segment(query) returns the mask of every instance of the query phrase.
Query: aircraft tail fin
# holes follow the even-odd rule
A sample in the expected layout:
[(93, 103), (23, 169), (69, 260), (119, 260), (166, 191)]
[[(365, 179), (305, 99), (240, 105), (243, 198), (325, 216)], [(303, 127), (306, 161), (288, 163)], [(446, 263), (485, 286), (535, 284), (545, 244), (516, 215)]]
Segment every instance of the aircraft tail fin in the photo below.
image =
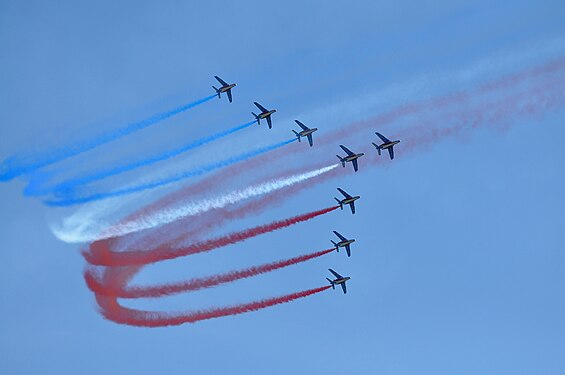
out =
[(257, 124), (260, 124), (260, 119), (258, 115), (253, 112), (251, 112), (253, 116), (254, 116), (257, 121)]
[(301, 138), (299, 133), (294, 130), (292, 130), (293, 132), (296, 136), (299, 142), (301, 142)]
[(337, 252), (339, 252), (339, 247), (335, 241), (331, 240), (330, 240), (334, 246)]
[(218, 89), (214, 86), (211, 87), (216, 91), (216, 92), (218, 96), (218, 98), (221, 98), (221, 94), (219, 89)]
[(381, 154), (381, 147), (375, 143), (373, 141), (372, 143), (375, 147), (377, 150), (379, 157)]
[(334, 198), (338, 203), (341, 209), (342, 211), (343, 209), (343, 204), (339, 199), (334, 197)]
[(345, 160), (341, 157), (338, 155), (335, 156), (340, 160), (340, 161), (342, 165), (342, 167), (345, 167)]
[(335, 289), (335, 283), (331, 280), (328, 278), (325, 279), (328, 280), (330, 283), (332, 287), (332, 289), (336, 290)]

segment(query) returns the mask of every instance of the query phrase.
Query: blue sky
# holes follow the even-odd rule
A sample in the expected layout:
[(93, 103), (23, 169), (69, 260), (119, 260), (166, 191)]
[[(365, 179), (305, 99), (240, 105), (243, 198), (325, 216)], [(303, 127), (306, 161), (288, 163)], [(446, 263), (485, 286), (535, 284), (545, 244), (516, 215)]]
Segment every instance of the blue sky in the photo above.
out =
[[(220, 272), (327, 248), (334, 229), (357, 239), (351, 259), (334, 253), (305, 264), (211, 290), (157, 300), (127, 302), (132, 306), (168, 310), (247, 301), (322, 285), (329, 266), (352, 277), (347, 295), (329, 291), (303, 300), (253, 313), (171, 328), (145, 329), (117, 325), (102, 318), (82, 277), (84, 264), (79, 245), (60, 242), (49, 228), (76, 210), (46, 207), (37, 199), (22, 196), (26, 178), (0, 184), (2, 212), (0, 314), (0, 373), (170, 373), (331, 372), (407, 374), (439, 374), (561, 373), (565, 365), (561, 349), (565, 346), (565, 304), (562, 298), (565, 197), (563, 109), (512, 123), (507, 131), (492, 131), (486, 126), (465, 139), (448, 140), (403, 158), (401, 146), (388, 168), (373, 168), (310, 188), (259, 216), (228, 225), (223, 230), (262, 223), (327, 206), (339, 185), (363, 196), (355, 216), (339, 211), (300, 225), (215, 252), (146, 268), (136, 280), (149, 283)], [(21, 151), (38, 151), (209, 95), (214, 74), (238, 83), (232, 104), (215, 100), (120, 142), (99, 148), (95, 158), (85, 154), (48, 169), (63, 175), (90, 171), (117, 160), (134, 160), (141, 152), (155, 152), (247, 121), (253, 100), (278, 108), (273, 131), (257, 127), (154, 169), (148, 168), (101, 183), (105, 188), (198, 166), (211, 155), (235, 155), (247, 147), (258, 147), (287, 139), (295, 117), (323, 130), (377, 114), (404, 103), (462, 89), (565, 54), (562, 1), (462, 4), (450, 1), (342, 2), (218, 2), (157, 4), (148, 2), (79, 4), (75, 2), (4, 2), (0, 2), (0, 103), (0, 159)], [(170, 190), (146, 194), (129, 204), (134, 208)], [(246, 179), (235, 177), (225, 185), (245, 183)]]

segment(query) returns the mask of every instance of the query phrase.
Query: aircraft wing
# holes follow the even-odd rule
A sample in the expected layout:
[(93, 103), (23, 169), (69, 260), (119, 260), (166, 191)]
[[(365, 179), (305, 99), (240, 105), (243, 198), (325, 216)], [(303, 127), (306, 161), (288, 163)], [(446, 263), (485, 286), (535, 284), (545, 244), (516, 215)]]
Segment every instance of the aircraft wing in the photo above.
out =
[(394, 160), (394, 153), (393, 148), (392, 146), (388, 148), (389, 153), (391, 161), (393, 158)]
[(347, 292), (346, 285), (345, 283), (341, 283), (342, 288), (345, 295)]
[(307, 135), (307, 138), (311, 147), (313, 146), (313, 140), (312, 135), (311, 133)]
[(350, 209), (351, 207), (352, 214), (355, 214), (355, 206), (354, 202), (351, 202), (350, 205)]
[(263, 112), (268, 112), (268, 110), (258, 103), (256, 102), (253, 103)]
[(377, 132), (375, 134), (385, 143), (391, 142), (390, 141), (390, 140), (386, 138), (386, 137), (381, 134)]
[(340, 145), (340, 146), (344, 152), (345, 152), (349, 155), (354, 155), (354, 153), (344, 146), (342, 145)]
[(331, 269), (328, 270), (337, 278), (342, 278), (342, 276), (338, 274), (338, 273)]
[(267, 116), (266, 118), (268, 125), (269, 129), (273, 128), (272, 127), (271, 115)]
[(227, 90), (227, 93), (228, 99), (231, 104), (232, 100), (232, 96), (231, 89)]
[(354, 166), (354, 171), (357, 172), (358, 170), (358, 161), (359, 160), (355, 159), (353, 161), (352, 159), (353, 168)]
[(304, 130), (309, 130), (309, 128), (304, 125), (304, 124), (297, 120), (294, 121)]
[(343, 241), (346, 241), (347, 239), (341, 235), (341, 234), (336, 231), (333, 231), (333, 233)]
[(345, 246), (346, 251), (349, 258), (351, 255), (350, 246), (349, 244)]
[(347, 198), (351, 198), (351, 196), (343, 190), (341, 188), (337, 188), (338, 191)]
[(217, 76), (214, 76), (219, 82), (221, 84), (224, 86), (228, 86), (228, 84), (223, 80)]

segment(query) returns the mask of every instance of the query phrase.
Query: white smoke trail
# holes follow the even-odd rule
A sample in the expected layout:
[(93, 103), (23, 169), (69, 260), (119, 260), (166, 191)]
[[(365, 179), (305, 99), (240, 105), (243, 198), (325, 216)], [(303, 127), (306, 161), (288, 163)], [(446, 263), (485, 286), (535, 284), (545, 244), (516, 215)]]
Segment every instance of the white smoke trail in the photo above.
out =
[(54, 235), (59, 239), (65, 242), (72, 243), (88, 242), (116, 237), (167, 224), (188, 216), (194, 216), (212, 209), (220, 208), (237, 203), (244, 200), (270, 193), (277, 190), (303, 182), (331, 171), (340, 165), (334, 164), (329, 166), (283, 178), (275, 179), (238, 190), (217, 197), (196, 201), (191, 201), (177, 207), (164, 209), (130, 221), (113, 225), (106, 223), (92, 223), (69, 227), (64, 221), (61, 227), (53, 226), (51, 229)]

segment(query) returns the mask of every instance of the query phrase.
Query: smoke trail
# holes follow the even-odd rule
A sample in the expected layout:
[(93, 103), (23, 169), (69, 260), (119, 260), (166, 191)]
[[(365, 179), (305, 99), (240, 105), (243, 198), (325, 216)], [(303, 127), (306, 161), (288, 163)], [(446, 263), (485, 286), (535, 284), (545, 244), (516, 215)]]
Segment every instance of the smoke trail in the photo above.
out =
[(565, 57), (560, 57), (543, 64), (526, 69), (517, 73), (508, 75), (492, 81), (484, 83), (475, 88), (439, 96), (401, 105), (376, 116), (368, 120), (358, 121), (317, 138), (317, 144), (322, 145), (331, 142), (337, 138), (341, 139), (349, 135), (354, 134), (371, 126), (378, 127), (395, 122), (402, 118), (420, 115), (425, 112), (430, 112), (447, 109), (451, 106), (465, 104), (478, 97), (494, 93), (500, 90), (513, 88), (534, 79), (538, 79), (551, 74), (559, 74), (565, 67)]
[(91, 265), (113, 266), (142, 265), (176, 258), (198, 253), (206, 252), (221, 247), (241, 242), (253, 237), (285, 228), (314, 218), (336, 210), (340, 206), (334, 206), (263, 225), (200, 242), (195, 243), (188, 246), (177, 248), (174, 243), (169, 243), (151, 250), (132, 250), (121, 252), (114, 252), (110, 249), (106, 240), (93, 242), (90, 246), (88, 251), (82, 252), (85, 258)]
[(114, 130), (91, 139), (85, 140), (50, 151), (43, 155), (14, 155), (4, 160), (0, 166), (0, 181), (7, 181), (23, 174), (28, 173), (48, 165), (58, 162), (108, 143), (160, 122), (166, 119), (211, 100), (216, 95), (211, 95), (171, 110), (159, 113), (145, 119), (129, 124), (122, 128)]
[(161, 312), (135, 310), (123, 307), (118, 302), (116, 298), (96, 295), (97, 302), (101, 308), (101, 312), (105, 318), (116, 323), (142, 327), (156, 327), (173, 326), (205, 320), (246, 313), (259, 310), (313, 295), (331, 288), (331, 286), (324, 286), (317, 288), (311, 289), (268, 299), (264, 299), (248, 303), (231, 306), (200, 310), (177, 314), (173, 314)]
[(90, 175), (67, 180), (52, 187), (46, 188), (40, 188), (41, 181), (34, 182), (30, 181), (23, 193), (28, 196), (42, 195), (52, 192), (59, 197), (71, 195), (77, 186), (87, 184), (142, 167), (148, 166), (158, 162), (167, 160), (188, 151), (205, 145), (212, 142), (249, 127), (255, 123), (255, 120), (236, 126), (209, 136), (193, 141), (175, 149), (171, 150), (140, 160), (123, 165), (106, 169)]
[(298, 139), (294, 138), (261, 148), (219, 161), (208, 165), (167, 178), (157, 181), (143, 184), (110, 192), (103, 192), (83, 197), (44, 201), (44, 203), (50, 206), (67, 206), (90, 202), (109, 198), (122, 196), (165, 186), (182, 180), (187, 178), (194, 177), (214, 171), (265, 153), (279, 148), (294, 142)]
[(122, 222), (107, 228), (102, 229), (86, 225), (57, 228), (51, 228), (56, 237), (63, 241), (71, 243), (93, 241), (116, 237), (160, 226), (188, 216), (194, 216), (212, 209), (218, 209), (258, 196), (265, 195), (277, 190), (297, 184), (319, 176), (334, 170), (339, 164), (329, 166), (285, 177), (270, 180), (266, 182), (250, 186), (244, 189), (238, 190), (216, 197), (195, 202), (190, 202), (181, 206), (157, 211), (148, 215), (136, 217), (132, 220)]
[(92, 269), (85, 271), (84, 277), (89, 288), (95, 293), (120, 298), (140, 298), (159, 297), (208, 288), (224, 284), (270, 272), (317, 258), (334, 251), (335, 248), (325, 250), (299, 256), (288, 259), (221, 274), (208, 277), (196, 278), (181, 282), (147, 287), (142, 286), (126, 287), (122, 289), (114, 290), (111, 285), (103, 285), (97, 277)]

